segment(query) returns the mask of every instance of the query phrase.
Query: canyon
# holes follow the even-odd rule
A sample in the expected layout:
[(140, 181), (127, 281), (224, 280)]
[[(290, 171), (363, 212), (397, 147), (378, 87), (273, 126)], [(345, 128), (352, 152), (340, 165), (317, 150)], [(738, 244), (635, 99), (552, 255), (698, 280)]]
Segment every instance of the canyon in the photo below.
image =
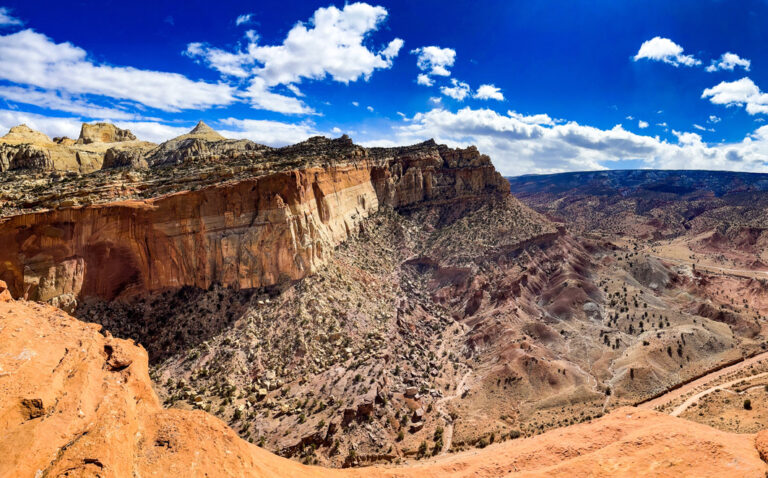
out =
[[(1, 416), (12, 433), (0, 446), (13, 459), (3, 471), (11, 476), (22, 463), (27, 441), (43, 434), (57, 439), (34, 441), (28, 472), (54, 476), (90, 471), (107, 475), (174, 473), (191, 460), (198, 471), (239, 476), (325, 476), (331, 466), (350, 476), (553, 476), (592, 475), (715, 476), (719, 467), (732, 467), (733, 476), (762, 476), (766, 425), (755, 413), (746, 429), (733, 409), (689, 421), (634, 407), (725, 366), (765, 353), (767, 308), (760, 209), (762, 179), (714, 174), (682, 178), (659, 172), (612, 176), (503, 178), (475, 147), (454, 149), (429, 141), (410, 146), (366, 149), (345, 136), (333, 139), (315, 137), (282, 149), (226, 138), (201, 122), (190, 132), (159, 145), (138, 141), (131, 132), (106, 124), (83, 125), (79, 139), (49, 138), (22, 126), (0, 139), (5, 162), (0, 177), (0, 279), (3, 283), (0, 334), (8, 334), (0, 366)], [(759, 380), (768, 363), (751, 364), (719, 378), (726, 382)], [(656, 407), (667, 413), (701, 390), (693, 387)], [(737, 249), (723, 246), (732, 237), (744, 238)], [(126, 448), (109, 451), (119, 433)], [(733, 393), (763, 393), (742, 384)], [(723, 410), (723, 401), (706, 405), (713, 410)]]

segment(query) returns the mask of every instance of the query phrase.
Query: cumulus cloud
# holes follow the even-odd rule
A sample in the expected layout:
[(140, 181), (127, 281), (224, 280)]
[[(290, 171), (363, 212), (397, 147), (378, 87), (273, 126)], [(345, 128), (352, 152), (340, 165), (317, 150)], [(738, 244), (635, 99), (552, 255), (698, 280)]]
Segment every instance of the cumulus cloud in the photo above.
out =
[(722, 119), (715, 115), (710, 115), (708, 119), (708, 122), (714, 124), (719, 123), (721, 120)]
[(508, 116), (526, 124), (549, 125), (554, 125), (555, 121), (547, 114), (541, 114), (529, 115), (527, 116), (510, 110), (506, 112)]
[(432, 86), (434, 85), (434, 81), (426, 74), (421, 73), (417, 77), (417, 84), (425, 86)]
[(366, 108), (369, 112), (373, 112), (374, 110), (375, 109), (371, 106), (367, 106)]
[(455, 79), (452, 79), (451, 84), (454, 85), (450, 87), (446, 86), (440, 87), (440, 90), (443, 95), (448, 96), (457, 100), (458, 101), (463, 101), (470, 92), (470, 88), (467, 83), (461, 82)]
[(293, 144), (304, 140), (312, 136), (320, 135), (325, 133), (317, 131), (312, 123), (308, 121), (296, 123), (286, 123), (277, 121), (228, 118), (218, 121), (229, 128), (217, 128), (222, 135), (228, 138), (248, 139), (259, 143), (275, 147)]
[(160, 143), (187, 133), (194, 127), (194, 124), (182, 126), (165, 124), (160, 122), (152, 121), (120, 121), (115, 123), (118, 127), (131, 130), (139, 139), (156, 143)]
[(243, 24), (246, 24), (250, 22), (252, 18), (252, 14), (248, 13), (249, 14), (244, 14), (240, 15), (237, 17), (235, 22), (237, 26), (239, 26)]
[(762, 92), (758, 86), (747, 76), (742, 79), (730, 82), (722, 82), (715, 86), (704, 90), (701, 97), (710, 99), (710, 103), (728, 106), (744, 106), (746, 110), (750, 115), (761, 114), (768, 114), (768, 93)]
[(701, 64), (701, 61), (690, 55), (683, 55), (684, 48), (667, 38), (658, 37), (645, 41), (641, 46), (638, 52), (634, 57), (634, 61), (638, 61), (642, 59), (647, 59), (653, 61), (660, 61), (667, 63), (676, 67), (680, 65), (689, 66), (695, 66)]
[(649, 123), (645, 121), (639, 120), (638, 122), (638, 126), (640, 129), (644, 129), (648, 127), (649, 125)]
[(246, 44), (233, 51), (228, 51), (200, 42), (195, 42), (188, 44), (185, 54), (226, 76), (250, 81), (246, 96), (253, 107), (288, 114), (305, 114), (315, 112), (301, 101), (272, 91), (277, 86), (282, 85), (299, 97), (298, 84), (305, 80), (321, 80), (328, 77), (338, 82), (347, 83), (369, 78), (376, 69), (390, 69), (404, 42), (401, 38), (395, 38), (379, 51), (374, 51), (367, 46), (371, 34), (379, 29), (388, 14), (385, 8), (364, 3), (352, 3), (340, 9), (333, 6), (317, 9), (307, 23), (299, 22), (292, 27), (282, 43), (273, 45), (261, 44), (259, 36), (252, 31), (246, 32)]
[(28, 104), (43, 108), (77, 114), (88, 118), (111, 119), (133, 119), (138, 117), (139, 115), (117, 108), (102, 107), (75, 97), (63, 95), (55, 91), (13, 86), (0, 86), (0, 98), (16, 103)]
[(0, 28), (8, 26), (14, 26), (24, 24), (21, 20), (12, 16), (9, 9), (6, 7), (0, 7)]
[(236, 100), (234, 88), (226, 84), (194, 81), (180, 74), (98, 64), (88, 59), (85, 50), (68, 43), (56, 43), (43, 34), (28, 29), (0, 37), (0, 78), (16, 84), (69, 95), (94, 95), (119, 100), (126, 100), (162, 110), (174, 112), (186, 109), (205, 109), (211, 107), (231, 104)]
[(65, 136), (76, 138), (79, 134), (80, 129), (82, 122), (76, 118), (59, 118), (12, 110), (0, 110), (0, 135), (3, 135), (14, 126), (25, 124), (35, 130), (43, 132), (52, 138)]
[(234, 53), (215, 48), (211, 48), (203, 43), (195, 42), (187, 45), (184, 55), (194, 58), (205, 56), (206, 60), (210, 66), (220, 72), (222, 75), (243, 78), (248, 77), (250, 73), (245, 67), (247, 60), (246, 54), (240, 53)]
[(333, 6), (317, 9), (307, 23), (300, 22), (293, 26), (281, 44), (273, 45), (260, 45), (258, 36), (251, 34), (245, 47), (233, 52), (228, 52), (197, 42), (188, 45), (187, 54), (226, 75), (230, 75), (234, 72), (239, 76), (255, 76), (263, 79), (267, 86), (300, 83), (303, 79), (321, 80), (329, 76), (335, 81), (346, 83), (368, 78), (377, 69), (389, 69), (404, 43), (402, 39), (394, 38), (380, 52), (372, 51), (364, 44), (372, 33), (378, 29), (387, 16), (387, 10), (379, 6), (373, 6), (363, 3), (346, 4), (341, 10)]
[(248, 99), (252, 107), (265, 110), (288, 114), (313, 114), (316, 112), (300, 100), (294, 97), (274, 93), (267, 85), (264, 79), (255, 76), (250, 82), (250, 84), (242, 94), (242, 96)]
[(494, 163), (503, 174), (548, 173), (568, 171), (604, 169), (609, 166), (615, 167), (625, 161), (640, 162), (652, 168), (718, 169), (752, 171), (768, 171), (768, 126), (764, 126), (738, 143), (708, 146), (697, 133), (674, 131), (676, 143), (630, 132), (618, 125), (606, 130), (569, 122), (560, 124), (529, 121), (525, 122), (512, 112), (504, 115), (489, 109), (474, 109), (466, 107), (456, 112), (438, 108), (414, 115), (409, 122), (397, 127), (389, 140), (399, 144), (416, 142), (431, 138), (453, 146), (477, 145), (481, 151), (490, 155)]
[(477, 99), (485, 100), (492, 99), (500, 101), (504, 101), (504, 97), (500, 89), (491, 84), (482, 84), (477, 90), (473, 97)]
[(714, 72), (720, 70), (725, 70), (732, 71), (737, 67), (742, 67), (745, 71), (749, 71), (751, 66), (751, 61), (747, 59), (742, 58), (735, 54), (730, 52), (726, 52), (721, 56), (719, 60), (713, 60), (711, 64), (705, 68), (707, 72)]
[(427, 46), (411, 50), (411, 53), (417, 55), (417, 67), (428, 76), (450, 76), (451, 72), (447, 69), (452, 67), (454, 63), (456, 55), (456, 51), (450, 48), (443, 48), (436, 46)]

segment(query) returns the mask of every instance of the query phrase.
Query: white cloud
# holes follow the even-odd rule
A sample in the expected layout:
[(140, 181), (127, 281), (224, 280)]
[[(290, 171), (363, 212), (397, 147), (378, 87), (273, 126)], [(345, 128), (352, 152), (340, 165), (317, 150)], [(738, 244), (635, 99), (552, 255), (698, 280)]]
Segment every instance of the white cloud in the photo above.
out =
[(298, 123), (284, 123), (279, 121), (226, 118), (218, 122), (233, 129), (227, 129), (217, 128), (218, 132), (227, 138), (246, 139), (262, 144), (273, 146), (281, 146), (298, 143), (310, 137), (323, 134), (315, 129), (312, 123), (306, 121)]
[(136, 119), (139, 115), (116, 108), (101, 107), (80, 99), (60, 94), (55, 91), (13, 86), (0, 86), (0, 98), (10, 102), (28, 104), (43, 108), (78, 114), (89, 118), (98, 119)]
[(742, 67), (745, 71), (749, 71), (751, 66), (751, 61), (747, 59), (742, 58), (735, 54), (730, 52), (727, 52), (722, 55), (719, 60), (713, 60), (710, 65), (706, 69), (707, 72), (714, 72), (720, 70), (724, 70), (733, 71), (737, 67)]
[(677, 142), (671, 143), (658, 138), (631, 133), (618, 125), (607, 131), (571, 122), (551, 125), (526, 123), (511, 114), (503, 115), (489, 109), (473, 109), (466, 107), (455, 113), (439, 108), (415, 115), (409, 122), (397, 127), (387, 140), (399, 144), (412, 143), (432, 138), (439, 142), (462, 147), (474, 144), (484, 153), (489, 154), (497, 168), (504, 174), (543, 173), (603, 169), (629, 160), (634, 168), (638, 161), (650, 168), (683, 169), (714, 169), (768, 172), (768, 126), (764, 126), (738, 143), (707, 146), (696, 133), (674, 132)]
[(433, 104), (437, 105), (442, 103), (442, 98), (440, 97), (434, 96), (429, 98), (429, 102), (430, 102)]
[(359, 105), (359, 102), (355, 101), (352, 101), (351, 104), (356, 107), (360, 106)]
[(366, 108), (369, 112), (373, 112), (374, 110), (375, 109), (371, 106), (367, 106)]
[(19, 19), (12, 16), (9, 9), (6, 7), (0, 7), (0, 27), (12, 26), (17, 25), (21, 25), (23, 22)]
[(759, 114), (768, 114), (768, 93), (762, 92), (756, 84), (749, 77), (745, 77), (739, 80), (731, 82), (722, 82), (714, 87), (705, 89), (700, 97), (709, 99), (711, 103), (729, 106), (744, 106), (746, 110), (750, 115)]
[(452, 79), (451, 84), (454, 86), (450, 87), (444, 86), (440, 87), (440, 90), (443, 95), (448, 96), (457, 100), (458, 101), (463, 101), (470, 92), (470, 88), (467, 83), (461, 82), (455, 79)]
[(491, 84), (482, 84), (477, 90), (473, 97), (477, 99), (485, 100), (492, 99), (500, 101), (504, 101), (504, 97), (500, 89)]
[(696, 66), (702, 62), (690, 55), (684, 55), (682, 47), (669, 39), (656, 36), (650, 40), (645, 41), (641, 46), (638, 52), (634, 57), (634, 62), (642, 59), (646, 59), (654, 61), (661, 61), (672, 65), (676, 67), (680, 65), (689, 66)]
[(51, 138), (66, 136), (77, 139), (82, 122), (76, 118), (62, 118), (52, 117), (31, 113), (9, 110), (0, 110), (0, 135), (4, 135), (11, 127), (24, 124), (35, 130), (45, 133)]
[(118, 127), (131, 130), (138, 139), (157, 143), (161, 143), (168, 140), (187, 133), (194, 127), (194, 125), (180, 126), (175, 126), (152, 121), (121, 121), (115, 123)]
[(432, 86), (434, 85), (434, 81), (426, 74), (421, 73), (417, 77), (417, 84), (425, 86)]
[(710, 115), (707, 122), (715, 124), (720, 122), (721, 120), (722, 119), (715, 115)]
[(624, 118), (631, 121), (634, 120), (634, 117), (630, 115), (629, 115)]
[(649, 123), (645, 121), (639, 120), (638, 122), (638, 126), (640, 129), (644, 129), (648, 127), (649, 125)]
[(240, 15), (237, 17), (235, 22), (237, 26), (248, 23), (250, 22), (252, 18), (252, 14), (248, 13), (249, 14), (244, 14)]
[(250, 86), (241, 95), (249, 100), (252, 107), (258, 109), (262, 109), (287, 114), (315, 114), (314, 110), (296, 98), (275, 93), (270, 90), (263, 79), (259, 77), (253, 77), (250, 82)]
[(28, 29), (0, 37), (0, 78), (21, 85), (72, 95), (95, 95), (120, 100), (127, 100), (166, 111), (178, 111), (184, 109), (205, 109), (213, 106), (228, 105), (235, 101), (234, 88), (222, 83), (215, 84), (191, 80), (179, 74), (97, 64), (87, 59), (86, 51), (69, 43), (56, 43), (46, 36)]
[(715, 131), (714, 128), (707, 128), (703, 126), (697, 124), (693, 124), (693, 127), (698, 130), (705, 131), (713, 132)]
[(548, 115), (546, 114), (538, 114), (526, 116), (521, 114), (510, 110), (506, 112), (508, 116), (526, 124), (551, 125), (555, 125), (555, 121)]
[(450, 76), (451, 72), (447, 69), (453, 66), (456, 55), (456, 51), (450, 48), (443, 48), (435, 46), (427, 46), (411, 50), (411, 53), (417, 55), (417, 67), (427, 75), (434, 76)]
[(342, 131), (341, 129), (337, 127), (333, 127), (331, 131), (331, 132), (335, 134), (339, 134), (343, 132)]
[(210, 66), (226, 76), (231, 76), (241, 78), (249, 77), (249, 72), (245, 67), (246, 60), (246, 55), (242, 53), (233, 53), (218, 49), (209, 47), (202, 43), (197, 42), (188, 44), (187, 48), (184, 52), (184, 55), (194, 58), (205, 56), (207, 61)]
[(363, 3), (346, 4), (342, 10), (333, 6), (317, 9), (307, 23), (300, 22), (293, 26), (281, 44), (275, 45), (260, 45), (258, 36), (251, 34), (247, 36), (249, 42), (244, 49), (223, 55), (222, 50), (199, 43), (189, 44), (187, 54), (202, 61), (223, 74), (230, 75), (235, 72), (240, 76), (253, 76), (262, 78), (268, 87), (300, 82), (304, 79), (321, 80), (329, 76), (335, 81), (346, 83), (356, 81), (361, 78), (368, 79), (376, 69), (389, 69), (404, 43), (402, 39), (394, 38), (379, 52), (372, 51), (364, 44), (371, 33), (378, 29), (387, 16), (387, 10), (379, 6), (373, 6)]

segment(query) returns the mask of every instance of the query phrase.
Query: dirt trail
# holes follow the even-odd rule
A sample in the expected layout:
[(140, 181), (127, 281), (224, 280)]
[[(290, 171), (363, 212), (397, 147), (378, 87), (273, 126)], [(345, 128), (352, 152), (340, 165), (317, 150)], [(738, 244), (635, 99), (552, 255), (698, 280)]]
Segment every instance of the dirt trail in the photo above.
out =
[(676, 263), (685, 265), (694, 266), (700, 270), (730, 275), (737, 275), (752, 278), (763, 278), (768, 276), (768, 272), (764, 271), (745, 269), (733, 269), (714, 265), (702, 264), (697, 265), (694, 261), (652, 254), (647, 254), (650, 256), (663, 261)]
[(678, 417), (680, 415), (694, 403), (703, 397), (717, 390), (727, 388), (745, 380), (751, 380), (768, 375), (768, 372), (764, 372), (750, 377), (737, 379), (715, 386), (711, 387), (692, 396), (685, 401), (673, 410), (670, 415)]
[[(638, 405), (638, 408), (651, 409), (655, 409), (663, 406), (679, 398), (731, 373), (737, 372), (759, 362), (768, 360), (768, 352), (764, 352), (735, 364), (718, 370), (697, 379), (677, 389), (673, 390), (650, 401)], [(725, 384), (716, 385), (709, 387), (690, 398), (671, 413), (673, 416), (677, 416), (681, 413), (692, 403), (696, 401), (695, 397), (700, 397), (712, 392), (718, 388), (725, 387), (746, 379), (742, 378)], [(764, 375), (768, 373), (764, 373), (755, 376), (755, 377)]]
[(473, 372), (470, 370), (465, 373), (457, 386), (454, 394), (446, 396), (436, 402), (436, 408), (439, 414), (442, 416), (446, 423), (443, 434), (443, 447), (440, 455), (446, 454), (450, 450), (452, 443), (454, 424), (453, 419), (444, 411), (444, 404), (453, 399), (460, 397), (467, 389), (466, 383), (468, 378)]

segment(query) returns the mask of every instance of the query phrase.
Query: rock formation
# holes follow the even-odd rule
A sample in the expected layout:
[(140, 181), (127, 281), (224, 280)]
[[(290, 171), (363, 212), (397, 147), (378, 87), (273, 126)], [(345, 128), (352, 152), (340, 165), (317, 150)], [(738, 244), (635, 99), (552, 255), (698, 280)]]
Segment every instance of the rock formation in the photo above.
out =
[(106, 143), (129, 141), (133, 141), (137, 139), (128, 129), (121, 129), (110, 123), (100, 123), (86, 124), (84, 123), (81, 128), (81, 132), (77, 141), (78, 144), (89, 144), (97, 142)]
[[(140, 156), (154, 144), (136, 141), (131, 131), (120, 129), (109, 123), (96, 123), (94, 124), (83, 124), (79, 140), (75, 142), (68, 138), (57, 138), (53, 141), (42, 133), (33, 130), (24, 125), (14, 127), (0, 139), (0, 172), (12, 170), (23, 173), (48, 173), (53, 171), (87, 173), (101, 169), (108, 150), (113, 151), (109, 160), (113, 162), (118, 151), (142, 151)], [(114, 142), (119, 142), (121, 146), (112, 146)]]
[(247, 140), (230, 140), (225, 138), (201, 121), (188, 133), (172, 139), (163, 143), (153, 150), (147, 153), (146, 160), (150, 166), (176, 164), (193, 159), (215, 160), (220, 158), (231, 159), (247, 151), (262, 149), (270, 149), (265, 146), (259, 145)]
[(162, 409), (149, 381), (146, 352), (131, 342), (99, 333), (100, 326), (81, 322), (48, 305), (10, 300), (0, 292), (0, 430), (0, 477), (133, 476), (309, 477), (370, 477), (629, 476), (764, 477), (768, 468), (761, 458), (767, 456), (765, 435), (731, 434), (651, 411), (623, 408), (592, 422), (556, 430), (531, 438), (491, 445), (485, 449), (445, 456), (423, 464), (391, 468), (363, 468), (348, 470), (332, 470), (302, 465), (274, 455), (243, 440), (219, 420), (201, 411)]
[[(95, 296), (110, 300), (116, 297), (188, 285), (205, 289), (215, 283), (241, 288), (257, 288), (306, 277), (326, 261), (332, 250), (356, 231), (361, 221), (382, 207), (405, 208), (416, 205), (439, 204), (509, 196), (507, 184), (494, 169), (488, 157), (473, 148), (455, 150), (429, 142), (414, 147), (365, 150), (347, 139), (331, 140), (316, 138), (277, 153), (273, 160), (287, 164), (273, 172), (200, 189), (143, 200), (130, 200), (86, 207), (73, 207), (0, 219), (0, 241), (9, 246), (0, 251), (0, 278), (7, 281), (13, 294), (46, 301), (62, 296), (73, 297)], [(204, 141), (195, 136), (213, 137), (203, 124), (189, 138), (177, 140), (176, 147), (183, 148), (188, 141)], [(290, 163), (298, 158), (317, 162), (334, 161), (331, 165), (296, 167)]]

